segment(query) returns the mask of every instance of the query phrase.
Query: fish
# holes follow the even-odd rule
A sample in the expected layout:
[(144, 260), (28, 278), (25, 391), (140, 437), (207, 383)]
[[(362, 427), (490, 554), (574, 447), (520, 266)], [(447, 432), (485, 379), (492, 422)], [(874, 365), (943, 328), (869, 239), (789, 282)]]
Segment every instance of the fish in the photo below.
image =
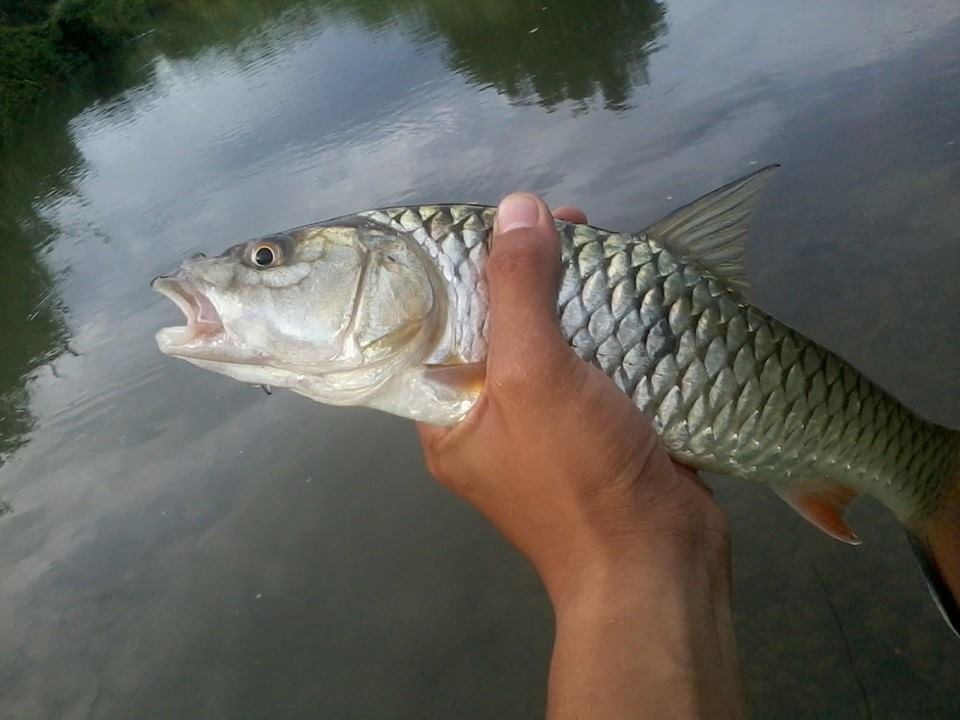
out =
[[(688, 466), (766, 484), (809, 522), (843, 543), (861, 542), (843, 517), (849, 505), (861, 495), (870, 495), (889, 508), (903, 525), (938, 607), (954, 634), (960, 632), (960, 432), (927, 422), (839, 357), (754, 305), (746, 268), (746, 240), (759, 198), (779, 165), (771, 165), (736, 180), (680, 208), (640, 232), (623, 233), (557, 220), (564, 271), (556, 305), (560, 327), (577, 355), (603, 370), (651, 420), (672, 458)], [(155, 336), (161, 352), (254, 386), (288, 389), (325, 404), (363, 406), (423, 422), (451, 426), (463, 419), (482, 393), (487, 346), (488, 300), (484, 271), (496, 208), (468, 203), (380, 207), (234, 244), (217, 257), (193, 256), (173, 274), (156, 278), (151, 286), (180, 306), (187, 325), (163, 328)]]

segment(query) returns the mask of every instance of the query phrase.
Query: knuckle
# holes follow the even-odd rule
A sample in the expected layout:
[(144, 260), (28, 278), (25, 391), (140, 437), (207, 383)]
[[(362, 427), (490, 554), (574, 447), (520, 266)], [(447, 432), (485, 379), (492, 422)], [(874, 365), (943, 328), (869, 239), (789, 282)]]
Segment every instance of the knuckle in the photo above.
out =
[(421, 432), (421, 443), (425, 465), (428, 473), (439, 480), (445, 473), (445, 469), (443, 459), (443, 455), (438, 446), (441, 438), (431, 432)]
[(428, 473), (442, 486), (458, 495), (469, 499), (472, 484), (470, 480), (472, 475), (469, 463), (448, 448), (444, 447), (449, 439), (445, 438), (436, 446), (424, 452)]
[(478, 442), (482, 442), (478, 436), (483, 426), (483, 417), (486, 413), (487, 397), (483, 393), (467, 417), (458, 424), (449, 428), (420, 427), (420, 437), (426, 468), (431, 475), (444, 486), (454, 489), (463, 484), (461, 479), (473, 466), (472, 457)]
[(459, 473), (455, 464), (450, 462), (443, 454), (434, 452), (426, 456), (426, 463), (428, 472), (441, 486), (453, 489), (457, 487)]
[(435, 478), (439, 479), (443, 473), (442, 464), (434, 451), (430, 448), (424, 448), (424, 457), (427, 470), (429, 474)]

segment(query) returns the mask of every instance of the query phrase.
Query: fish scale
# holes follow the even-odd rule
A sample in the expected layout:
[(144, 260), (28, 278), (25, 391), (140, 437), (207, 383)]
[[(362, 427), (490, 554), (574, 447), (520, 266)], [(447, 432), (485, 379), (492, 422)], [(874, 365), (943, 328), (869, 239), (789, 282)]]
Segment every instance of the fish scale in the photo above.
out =
[[(796, 479), (837, 482), (877, 497), (904, 519), (914, 513), (928, 512), (939, 496), (943, 479), (953, 469), (960, 446), (955, 433), (923, 421), (836, 356), (746, 302), (720, 280), (641, 233), (629, 235), (558, 221), (564, 271), (557, 303), (561, 329), (579, 356), (601, 368), (650, 418), (674, 458), (701, 468), (774, 484)], [(493, 208), (467, 205), (433, 206), (386, 209), (366, 216), (412, 235), (435, 261), (450, 284), (452, 301), (458, 309), (457, 345), (464, 360), (482, 359), (486, 350), (486, 296), (477, 286), (488, 253), (475, 251), (486, 246), (494, 216)], [(465, 297), (473, 301), (466, 314), (458, 310)]]

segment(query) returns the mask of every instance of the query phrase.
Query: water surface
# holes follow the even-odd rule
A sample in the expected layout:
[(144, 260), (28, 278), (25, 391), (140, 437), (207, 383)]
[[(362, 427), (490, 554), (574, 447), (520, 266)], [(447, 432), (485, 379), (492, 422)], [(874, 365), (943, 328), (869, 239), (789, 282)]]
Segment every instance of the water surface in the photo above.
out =
[[(838, 352), (918, 411), (940, 422), (960, 427), (960, 289), (960, 7), (952, 0), (928, 0), (893, 9), (865, 0), (808, 5), (757, 0), (557, 1), (325, 0), (215, 3), (196, 0), (181, 4), (119, 58), (51, 96), (0, 165), (0, 484), (0, 718), (405, 717), (526, 718), (541, 715), (552, 629), (549, 607), (535, 575), (478, 516), (434, 485), (423, 468), (411, 424), (370, 411), (328, 408), (280, 391), (271, 396), (158, 355), (151, 334), (178, 316), (170, 304), (147, 289), (150, 279), (193, 252), (217, 250), (249, 237), (369, 207), (408, 201), (495, 201), (508, 190), (532, 189), (556, 204), (580, 204), (597, 225), (630, 231), (760, 164), (783, 162), (751, 236), (752, 273), (762, 307)], [(868, 501), (852, 513), (863, 547), (844, 547), (817, 533), (764, 488), (712, 477), (733, 520), (738, 635), (753, 709), (760, 718), (956, 718), (960, 712), (960, 647), (937, 616), (902, 534), (887, 511)]]

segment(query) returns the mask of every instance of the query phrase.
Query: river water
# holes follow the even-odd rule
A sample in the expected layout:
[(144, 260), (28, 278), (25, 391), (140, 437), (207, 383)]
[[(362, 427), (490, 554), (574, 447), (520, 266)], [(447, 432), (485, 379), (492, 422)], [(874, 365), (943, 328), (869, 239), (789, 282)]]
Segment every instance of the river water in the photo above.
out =
[[(370, 411), (328, 408), (287, 393), (265, 394), (158, 354), (151, 335), (179, 314), (149, 288), (149, 280), (193, 252), (217, 250), (249, 237), (361, 209), (406, 201), (495, 201), (510, 189), (532, 189), (556, 204), (578, 204), (602, 227), (637, 230), (681, 204), (763, 163), (782, 162), (751, 235), (751, 272), (760, 306), (841, 354), (920, 413), (960, 427), (960, 6), (955, 1), (772, 3), (763, 0), (508, 1), (360, 0), (229, 2), (194, 0), (179, 4), (115, 60), (52, 94), (0, 159), (0, 585), (0, 718), (525, 718), (541, 716), (553, 620), (534, 574), (479, 517), (428, 479), (410, 423)], [(751, 706), (761, 718), (955, 718), (960, 716), (960, 649), (931, 602), (904, 538), (888, 511), (867, 500), (851, 514), (864, 546), (843, 547), (808, 526), (766, 489), (712, 477), (733, 524), (738, 633)]]

